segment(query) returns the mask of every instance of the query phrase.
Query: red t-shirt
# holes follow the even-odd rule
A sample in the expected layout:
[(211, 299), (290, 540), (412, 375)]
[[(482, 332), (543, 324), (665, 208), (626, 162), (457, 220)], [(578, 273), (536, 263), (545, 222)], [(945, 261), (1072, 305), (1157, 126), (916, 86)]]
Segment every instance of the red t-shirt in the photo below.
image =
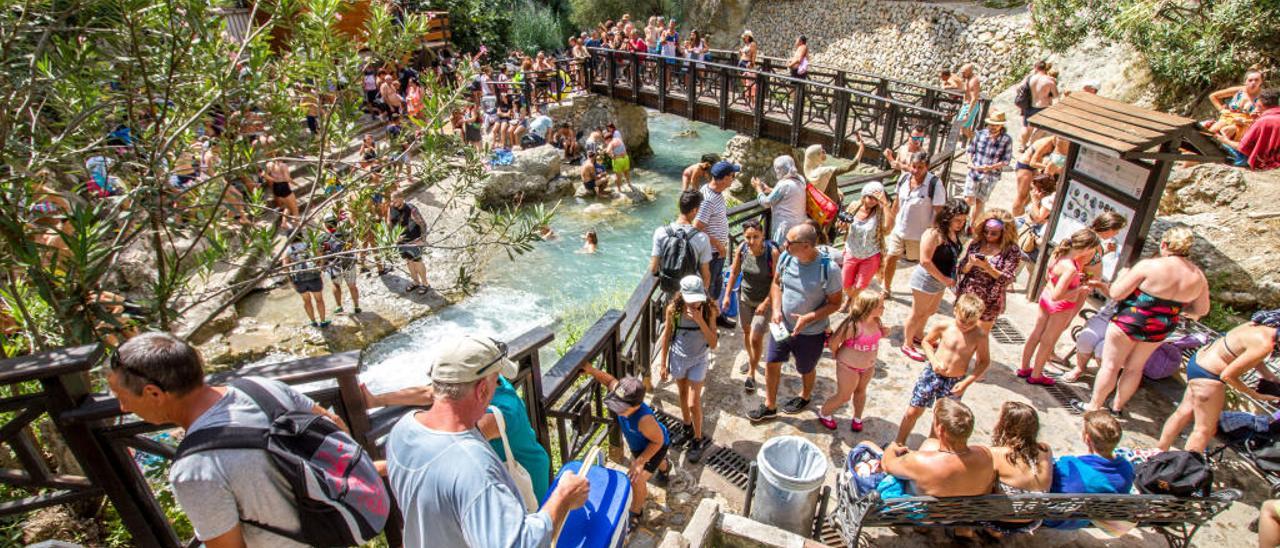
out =
[(640, 53), (647, 53), (647, 46), (645, 42), (642, 38), (637, 37), (631, 41), (629, 45), (632, 51)]
[(1258, 119), (1251, 125), (1240, 142), (1240, 152), (1246, 156), (1250, 167), (1255, 170), (1264, 170), (1280, 168), (1280, 107), (1271, 107), (1262, 113)]

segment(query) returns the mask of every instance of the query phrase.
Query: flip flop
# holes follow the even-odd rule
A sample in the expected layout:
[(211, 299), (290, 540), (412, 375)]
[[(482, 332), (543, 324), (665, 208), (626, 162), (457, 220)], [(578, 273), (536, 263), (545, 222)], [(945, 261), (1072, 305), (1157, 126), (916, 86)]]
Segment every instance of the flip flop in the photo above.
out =
[(902, 353), (912, 360), (919, 362), (926, 362), (926, 356), (914, 349), (906, 347), (902, 347)]

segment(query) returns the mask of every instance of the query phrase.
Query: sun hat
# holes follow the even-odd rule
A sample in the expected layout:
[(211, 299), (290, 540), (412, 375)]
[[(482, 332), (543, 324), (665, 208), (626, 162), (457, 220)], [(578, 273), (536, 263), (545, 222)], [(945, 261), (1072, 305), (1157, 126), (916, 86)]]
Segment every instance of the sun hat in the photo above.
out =
[(621, 414), (633, 407), (643, 403), (645, 395), (644, 383), (632, 375), (619, 380), (604, 400), (605, 406), (615, 413)]
[(710, 172), (713, 179), (719, 179), (727, 175), (737, 173), (741, 171), (741, 166), (727, 161), (718, 161), (711, 167)]
[(879, 181), (872, 181), (863, 186), (861, 193), (861, 197), (872, 196), (878, 193), (885, 193), (885, 186)]
[(1101, 86), (1101, 82), (1095, 79), (1085, 80), (1081, 85), (1082, 89), (1088, 88), (1092, 88), (1096, 91), (1100, 90)]
[(490, 374), (496, 372), (509, 379), (517, 377), (519, 367), (508, 358), (508, 351), (505, 343), (488, 338), (471, 335), (464, 335), (459, 337), (452, 337), (442, 342), (433, 362), (429, 367), (428, 376), (432, 382), (455, 383), (465, 383), (485, 378)]
[(688, 275), (681, 279), (680, 284), (680, 292), (683, 299), (686, 303), (703, 302), (707, 300), (706, 289), (700, 276), (694, 275)]
[(1004, 113), (999, 111), (995, 111), (988, 116), (985, 120), (985, 123), (989, 125), (1004, 125), (1007, 121)]

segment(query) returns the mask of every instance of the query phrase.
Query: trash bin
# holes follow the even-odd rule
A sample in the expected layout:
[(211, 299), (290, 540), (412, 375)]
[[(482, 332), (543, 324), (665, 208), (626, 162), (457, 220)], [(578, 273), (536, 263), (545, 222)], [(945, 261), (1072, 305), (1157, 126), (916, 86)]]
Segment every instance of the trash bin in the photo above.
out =
[(754, 520), (807, 537), (811, 536), (821, 487), (824, 482), (829, 464), (828, 458), (817, 446), (805, 439), (797, 436), (779, 436), (769, 440), (762, 446), (757, 459), (758, 476), (749, 517)]

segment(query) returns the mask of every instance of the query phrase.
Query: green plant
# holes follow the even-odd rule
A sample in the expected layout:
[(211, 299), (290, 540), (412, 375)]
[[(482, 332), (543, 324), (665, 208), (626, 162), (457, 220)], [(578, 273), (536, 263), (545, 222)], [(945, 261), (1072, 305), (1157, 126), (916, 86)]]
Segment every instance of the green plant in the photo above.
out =
[(1230, 306), (1215, 300), (1211, 302), (1210, 312), (1199, 321), (1205, 325), (1217, 331), (1224, 333), (1239, 325), (1245, 321), (1244, 313)]
[(451, 42), (463, 51), (475, 52), (483, 45), (492, 51), (505, 53), (511, 47), (510, 28), (513, 20), (511, 11), (486, 0), (406, 0), (405, 4), (407, 11), (448, 11), (450, 19)]
[(1117, 0), (1039, 0), (1032, 11), (1033, 26), (1041, 43), (1055, 51), (1065, 50), (1091, 34), (1130, 44), (1144, 55), (1160, 87), (1160, 104), (1190, 108), (1212, 89), (1220, 86), (1238, 84), (1244, 72), (1251, 67), (1280, 68), (1280, 24), (1280, 2), (1273, 0)]
[(519, 0), (513, 7), (512, 25), (510, 29), (511, 42), (514, 47), (531, 55), (539, 51), (549, 52), (565, 48), (565, 31), (561, 19), (551, 7), (535, 3), (530, 0)]

